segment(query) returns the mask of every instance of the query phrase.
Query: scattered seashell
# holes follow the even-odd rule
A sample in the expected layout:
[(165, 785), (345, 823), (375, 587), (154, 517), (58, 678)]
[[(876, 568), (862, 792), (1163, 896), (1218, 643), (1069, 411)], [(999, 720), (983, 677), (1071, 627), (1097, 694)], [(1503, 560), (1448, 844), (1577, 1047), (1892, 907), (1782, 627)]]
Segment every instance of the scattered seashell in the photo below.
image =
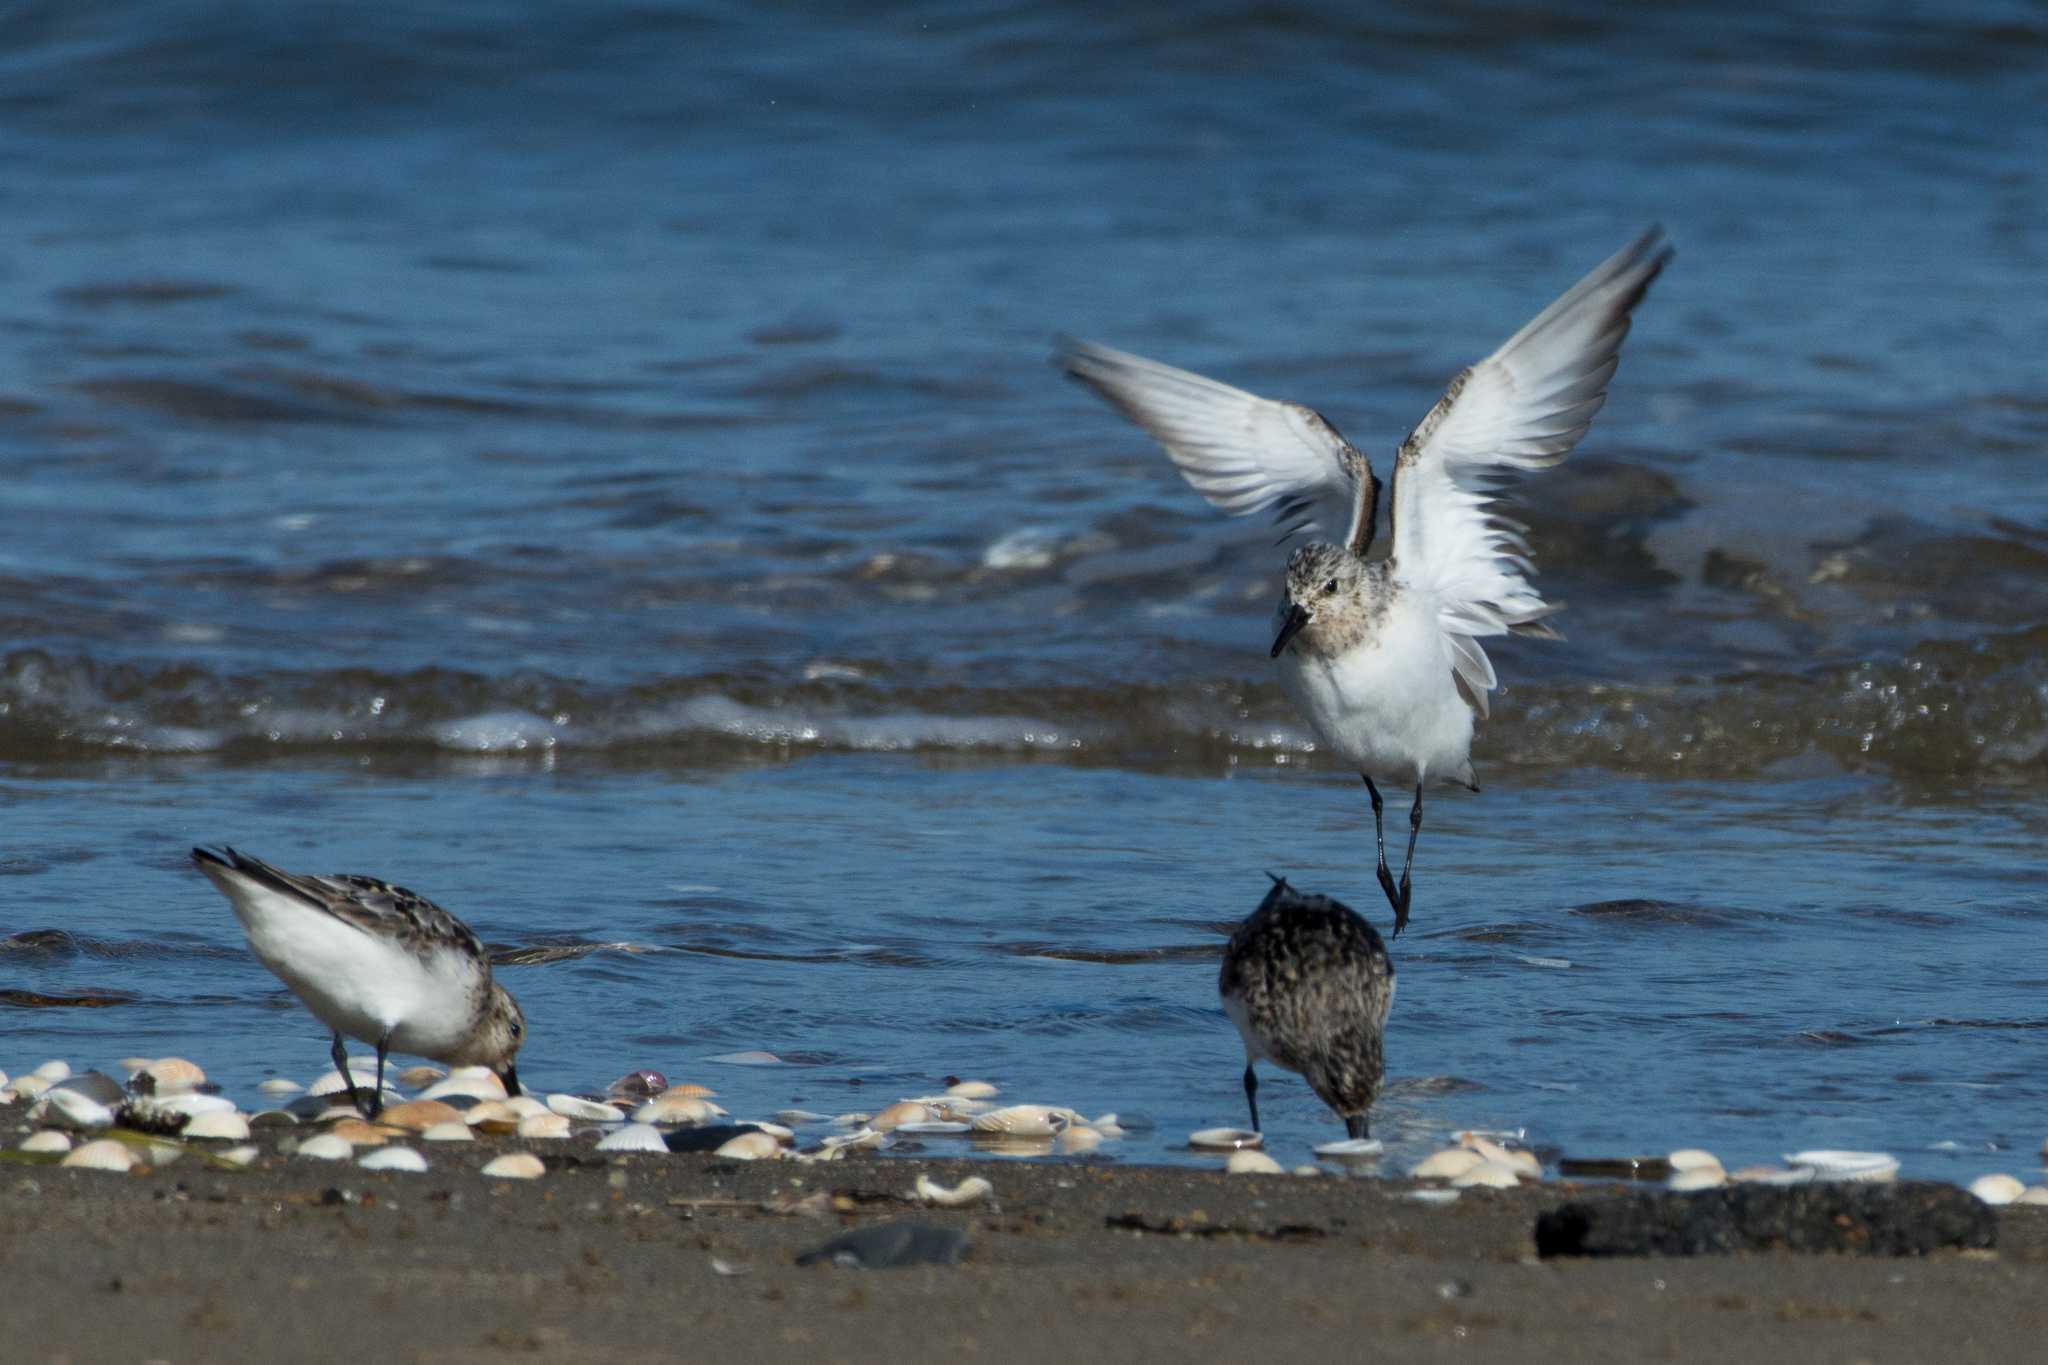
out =
[(1516, 1167), (1499, 1161), (1483, 1160), (1477, 1164), (1449, 1181), (1454, 1188), (1482, 1187), (1487, 1188), (1513, 1188), (1519, 1184), (1520, 1173)]
[(1086, 1126), (1094, 1130), (1106, 1138), (1122, 1136), (1125, 1132), (1118, 1120), (1118, 1115), (1113, 1112), (1086, 1121)]
[(1410, 1168), (1409, 1176), (1420, 1179), (1455, 1179), (1483, 1163), (1484, 1158), (1470, 1148), (1456, 1147), (1439, 1150)]
[(565, 1116), (552, 1112), (544, 1112), (539, 1114), (529, 1114), (520, 1119), (516, 1132), (520, 1138), (547, 1140), (566, 1139), (571, 1135), (571, 1121)]
[(1813, 1183), (1816, 1171), (1809, 1167), (1789, 1169), (1764, 1165), (1752, 1165), (1727, 1174), (1730, 1183), (1749, 1183), (1779, 1186)]
[(398, 1073), (396, 1078), (399, 1084), (409, 1088), (418, 1089), (428, 1086), (445, 1077), (447, 1073), (442, 1068), (423, 1064), (418, 1064), (406, 1068)]
[(509, 1097), (502, 1078), (489, 1067), (480, 1065), (451, 1068), (446, 1079), (471, 1082), (494, 1088), (496, 1094), (484, 1094), (485, 1098)]
[(545, 1103), (549, 1110), (568, 1119), (585, 1122), (614, 1123), (624, 1122), (625, 1116), (614, 1106), (563, 1093), (555, 1093), (547, 1096)]
[(209, 1111), (193, 1115), (181, 1130), (181, 1136), (187, 1139), (210, 1139), (240, 1142), (248, 1140), (251, 1130), (247, 1118), (231, 1109), (227, 1111)]
[(154, 1098), (148, 1101), (149, 1106), (158, 1112), (184, 1114), (190, 1116), (211, 1113), (232, 1113), (237, 1111), (233, 1102), (223, 1095), (191, 1092), (185, 1092)]
[(1460, 1196), (1460, 1191), (1456, 1189), (1438, 1188), (1419, 1188), (1407, 1191), (1407, 1197), (1418, 1202), (1441, 1205), (1455, 1202)]
[(2028, 1186), (2013, 1202), (2020, 1204), (2035, 1205), (2048, 1204), (2048, 1187), (2038, 1186)]
[(663, 1095), (633, 1110), (631, 1117), (634, 1122), (661, 1124), (702, 1124), (727, 1113), (724, 1109), (704, 1099), (696, 1097)]
[(968, 1122), (953, 1120), (935, 1120), (903, 1124), (894, 1129), (898, 1134), (908, 1136), (941, 1136), (966, 1134), (973, 1130)]
[(2025, 1186), (2015, 1178), (2006, 1174), (1989, 1174), (1978, 1178), (1969, 1185), (1969, 1192), (1985, 1204), (2002, 1205), (2015, 1202), (2025, 1191)]
[(873, 1116), (869, 1123), (870, 1127), (883, 1132), (893, 1131), (905, 1123), (923, 1123), (933, 1121), (936, 1117), (931, 1109), (923, 1103), (904, 1101), (890, 1104)]
[(829, 1121), (831, 1116), (813, 1111), (798, 1109), (786, 1109), (773, 1114), (774, 1118), (783, 1123), (793, 1125), (804, 1125)]
[(8, 1092), (16, 1101), (38, 1098), (54, 1083), (47, 1078), (31, 1073), (16, 1077), (8, 1084)]
[(1897, 1158), (1886, 1153), (1830, 1150), (1814, 1150), (1787, 1155), (1785, 1159), (1789, 1167), (1813, 1169), (1818, 1180), (1869, 1183), (1892, 1181), (1896, 1177), (1900, 1164)]
[(663, 1074), (655, 1070), (643, 1068), (626, 1074), (611, 1083), (605, 1090), (608, 1097), (622, 1100), (643, 1101), (661, 1093), (668, 1088), (668, 1082)]
[(756, 1050), (751, 1050), (718, 1055), (703, 1059), (710, 1063), (741, 1066), (771, 1066), (783, 1064), (781, 1059), (772, 1053)]
[(1242, 1149), (1231, 1152), (1226, 1162), (1226, 1171), (1235, 1174), (1285, 1174), (1285, 1169), (1269, 1155), (1260, 1150)]
[(480, 1174), (485, 1176), (516, 1179), (533, 1179), (541, 1177), (545, 1172), (545, 1165), (538, 1156), (524, 1152), (512, 1152), (500, 1155), (482, 1167)]
[(718, 1092), (710, 1088), (697, 1083), (683, 1083), (667, 1087), (653, 1098), (688, 1099), (708, 1099), (717, 1097)]
[(1058, 1135), (1072, 1125), (1073, 1111), (1045, 1105), (1021, 1104), (992, 1110), (976, 1116), (971, 1125), (974, 1132), (1001, 1134), (1018, 1137), (1042, 1137)]
[(946, 1093), (958, 1099), (971, 1100), (979, 1100), (993, 1098), (1001, 1093), (997, 1085), (984, 1081), (970, 1081), (958, 1081), (946, 1088)]
[(146, 1057), (136, 1057), (132, 1056), (118, 1060), (117, 1064), (121, 1069), (131, 1074), (140, 1070), (149, 1065), (154, 1059)]
[(1305, 1164), (1292, 1168), (1291, 1174), (1298, 1177), (1317, 1177), (1323, 1174), (1322, 1169), (1312, 1164)]
[(299, 1119), (286, 1110), (262, 1110), (249, 1116), (249, 1122), (252, 1128), (273, 1128), (298, 1126)]
[[(55, 1086), (46, 1092), (36, 1107), (52, 1120), (74, 1129), (92, 1129), (108, 1127), (114, 1122), (114, 1110), (81, 1092)], [(30, 1121), (37, 1121), (40, 1117), (35, 1110), (31, 1110)]]
[(785, 1145), (793, 1143), (796, 1135), (793, 1130), (780, 1124), (758, 1120), (748, 1120), (743, 1123), (776, 1138)]
[(434, 1124), (420, 1131), (419, 1136), (422, 1141), (434, 1141), (441, 1142), (452, 1141), (463, 1142), (474, 1141), (474, 1134), (468, 1125), (457, 1119)]
[(417, 1099), (443, 1099), (455, 1096), (464, 1096), (480, 1100), (503, 1100), (508, 1097), (502, 1081), (495, 1073), (483, 1068), (471, 1069), (466, 1068), (452, 1073), (421, 1091)]
[(880, 1147), (888, 1136), (871, 1128), (862, 1128), (851, 1133), (830, 1135), (822, 1139), (821, 1148), (827, 1151), (839, 1152)]
[(472, 1128), (481, 1128), (488, 1132), (501, 1135), (516, 1133), (519, 1119), (503, 1100), (488, 1100), (474, 1106), (463, 1115), (463, 1121)]
[(7, 1074), (4, 1070), (0, 1070), (0, 1089), (4, 1089), (8, 1084), (8, 1078)]
[(1312, 1149), (1315, 1156), (1344, 1160), (1364, 1160), (1375, 1159), (1384, 1152), (1384, 1144), (1380, 1139), (1358, 1138), (1333, 1141), (1316, 1146)]
[(1483, 1160), (1506, 1166), (1525, 1178), (1540, 1179), (1542, 1167), (1534, 1154), (1522, 1149), (1509, 1149), (1478, 1133), (1465, 1133), (1461, 1144), (1479, 1154)]
[(305, 1158), (328, 1160), (346, 1160), (352, 1157), (355, 1148), (346, 1138), (330, 1133), (313, 1136), (298, 1144), (294, 1155)]
[(70, 1151), (73, 1145), (71, 1138), (63, 1132), (53, 1129), (41, 1129), (33, 1133), (19, 1144), (18, 1150), (35, 1153), (61, 1153)]
[(755, 1131), (735, 1136), (716, 1149), (714, 1156), (728, 1159), (741, 1160), (772, 1159), (781, 1155), (781, 1143), (771, 1135), (763, 1132)]
[(507, 1098), (503, 1103), (512, 1114), (521, 1119), (528, 1117), (548, 1114), (552, 1112), (543, 1101), (530, 1095), (518, 1094)]
[(165, 1057), (148, 1062), (130, 1076), (130, 1086), (139, 1093), (165, 1095), (191, 1091), (205, 1084), (206, 1077), (202, 1069), (188, 1060), (177, 1057)]
[(873, 1116), (870, 1112), (850, 1112), (840, 1114), (832, 1117), (831, 1122), (836, 1126), (852, 1128), (866, 1127)]
[(37, 1066), (30, 1074), (40, 1077), (51, 1085), (67, 1079), (72, 1075), (72, 1070), (68, 1063), (60, 1059), (51, 1059)]
[(328, 1130), (330, 1135), (341, 1139), (355, 1146), (377, 1146), (387, 1142), (391, 1135), (389, 1130), (356, 1117), (347, 1117), (336, 1123)]
[(668, 1149), (659, 1130), (648, 1124), (629, 1122), (605, 1135), (596, 1145), (596, 1150), (611, 1152), (645, 1151), (666, 1153)]
[[(307, 1088), (306, 1093), (311, 1096), (328, 1096), (346, 1094), (348, 1087), (339, 1069), (331, 1069), (314, 1080)], [(360, 1070), (352, 1065), (350, 1071), (357, 1089), (365, 1094), (376, 1090), (376, 1075), (373, 1063), (370, 1069)]]
[(920, 1174), (910, 1197), (923, 1203), (945, 1207), (964, 1206), (992, 1196), (994, 1187), (987, 1179), (977, 1176), (968, 1177), (950, 1189), (932, 1180), (929, 1175)]
[(130, 1171), (137, 1163), (137, 1158), (126, 1144), (110, 1139), (100, 1139), (80, 1145), (63, 1157), (60, 1164), (67, 1167), (122, 1172)]
[(217, 1159), (238, 1167), (246, 1168), (254, 1163), (261, 1154), (261, 1149), (253, 1145), (243, 1145), (227, 1149), (217, 1154)]
[(424, 1156), (415, 1149), (399, 1146), (386, 1146), (364, 1156), (358, 1163), (362, 1168), (372, 1170), (423, 1173), (429, 1168)]
[(1076, 1125), (1059, 1134), (1055, 1141), (1060, 1150), (1069, 1154), (1077, 1154), (1091, 1151), (1105, 1142), (1105, 1135), (1090, 1126)]
[(1219, 1127), (1199, 1130), (1189, 1135), (1188, 1145), (1191, 1149), (1221, 1151), (1255, 1149), (1263, 1146), (1263, 1137), (1259, 1132), (1228, 1127)]
[(388, 1106), (381, 1111), (378, 1121), (385, 1126), (412, 1132), (421, 1132), (437, 1124), (462, 1121), (464, 1112), (440, 1100), (416, 1099)]
[(1666, 1182), (1666, 1188), (1674, 1192), (1691, 1192), (1720, 1187), (1728, 1183), (1727, 1175), (1719, 1163), (1675, 1170)]
[(298, 1083), (287, 1078), (273, 1077), (258, 1083), (256, 1088), (263, 1093), (272, 1095), (295, 1094), (305, 1089)]
[(1721, 1163), (1714, 1154), (1703, 1149), (1679, 1149), (1668, 1154), (1666, 1159), (1673, 1172), (1709, 1168), (1719, 1170), (1723, 1169)]

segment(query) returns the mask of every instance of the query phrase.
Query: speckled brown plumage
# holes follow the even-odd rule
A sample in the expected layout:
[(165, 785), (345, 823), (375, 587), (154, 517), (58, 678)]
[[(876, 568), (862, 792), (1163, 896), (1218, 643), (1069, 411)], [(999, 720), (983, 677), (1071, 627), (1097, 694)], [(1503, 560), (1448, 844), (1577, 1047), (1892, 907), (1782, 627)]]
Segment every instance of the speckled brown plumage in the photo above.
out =
[(1366, 1137), (1366, 1117), (1384, 1076), (1383, 1030), (1394, 996), (1395, 971), (1380, 935), (1362, 917), (1329, 896), (1300, 893), (1279, 878), (1260, 905), (1237, 929), (1224, 952), (1218, 985), (1223, 1002), (1245, 1042), (1247, 1055), (1245, 1083), (1255, 1129), (1258, 1125), (1252, 1064), (1262, 1057), (1302, 1075), (1321, 1099), (1345, 1121), (1352, 1137)]

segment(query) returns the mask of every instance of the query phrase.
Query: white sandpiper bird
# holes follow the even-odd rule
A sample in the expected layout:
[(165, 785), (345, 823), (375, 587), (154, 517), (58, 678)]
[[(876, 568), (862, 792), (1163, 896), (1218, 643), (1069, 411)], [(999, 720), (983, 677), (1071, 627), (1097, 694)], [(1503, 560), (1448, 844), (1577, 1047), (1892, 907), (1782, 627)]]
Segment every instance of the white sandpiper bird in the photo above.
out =
[[(1289, 533), (1343, 531), (1342, 543), (1306, 542), (1290, 556), (1272, 649), (1284, 688), (1321, 744), (1361, 772), (1375, 817), (1379, 881), (1394, 911), (1396, 936), (1408, 921), (1412, 861), (1427, 780), (1446, 780), (1477, 790), (1469, 756), (1475, 717), (1485, 718), (1496, 676), (1480, 638), (1508, 633), (1557, 638), (1543, 620), (1553, 612), (1523, 575), (1533, 571), (1522, 525), (1499, 516), (1491, 497), (1497, 476), (1556, 465), (1573, 449), (1602, 405), (1633, 310), (1673, 254), (1654, 227), (1568, 290), (1486, 359), (1460, 373), (1398, 449), (1391, 480), (1391, 554), (1369, 562), (1380, 486), (1367, 459), (1313, 409), (1266, 398), (1125, 352), (1063, 338), (1060, 364), (1157, 439), (1196, 490), (1225, 513), (1244, 516), (1275, 506)], [(1381, 797), (1373, 777), (1414, 784), (1407, 855), (1397, 887), (1386, 864)]]
[(1260, 1130), (1254, 1064), (1262, 1058), (1302, 1075), (1317, 1095), (1345, 1121), (1349, 1139), (1369, 1138), (1368, 1116), (1384, 1074), (1383, 1033), (1395, 992), (1395, 971), (1379, 934), (1353, 910), (1326, 896), (1300, 893), (1278, 877), (1260, 905), (1235, 931), (1225, 951), (1219, 977), (1219, 996), (1243, 1040), (1247, 1059), (1243, 1082), (1254, 1131)]
[[(289, 873), (233, 849), (192, 849), (193, 861), (229, 900), (255, 954), (333, 1031), (332, 1056), (358, 1109), (373, 1119), (381, 1109), (386, 1054), (393, 1049), (457, 1065), (486, 1065), (500, 1076), (509, 1095), (520, 1093), (513, 1060), (524, 1039), (524, 1017), (513, 997), (494, 981), (488, 956), (478, 937), (456, 917), (407, 889), (357, 875), (309, 876)], [(344, 1034), (376, 1046), (377, 1082), (367, 1104), (357, 1091), (343, 1044)]]

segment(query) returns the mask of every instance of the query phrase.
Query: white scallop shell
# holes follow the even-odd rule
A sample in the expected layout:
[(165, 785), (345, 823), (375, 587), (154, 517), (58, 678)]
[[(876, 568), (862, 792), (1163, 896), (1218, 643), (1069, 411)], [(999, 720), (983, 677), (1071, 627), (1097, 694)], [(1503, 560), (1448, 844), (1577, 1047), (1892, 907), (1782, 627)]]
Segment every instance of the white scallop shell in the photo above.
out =
[(1785, 1160), (1790, 1167), (1812, 1169), (1817, 1179), (1826, 1181), (1871, 1182), (1890, 1181), (1896, 1177), (1900, 1164), (1897, 1158), (1886, 1153), (1830, 1150), (1813, 1150), (1786, 1155)]
[(190, 1091), (205, 1083), (205, 1072), (195, 1064), (183, 1058), (166, 1057), (147, 1062), (130, 1076), (131, 1082), (146, 1077), (155, 1094), (164, 1095)]
[[(114, 1121), (114, 1111), (107, 1106), (78, 1091), (67, 1089), (49, 1089), (37, 1106), (50, 1119), (75, 1129), (91, 1129), (109, 1127)], [(29, 1116), (31, 1121), (38, 1121), (40, 1116), (33, 1109)]]
[(1000, 1089), (992, 1083), (984, 1081), (966, 1080), (957, 1083), (947, 1088), (947, 1094), (957, 1099), (968, 1100), (980, 1100), (992, 1098), (1000, 1094)]
[(1062, 1151), (1071, 1154), (1091, 1151), (1105, 1140), (1105, 1135), (1091, 1127), (1077, 1125), (1060, 1134), (1055, 1141)]
[(1703, 1149), (1689, 1148), (1672, 1151), (1668, 1154), (1666, 1160), (1673, 1171), (1681, 1171), (1710, 1168), (1716, 1170), (1722, 1170), (1722, 1164), (1714, 1154)]
[(530, 1095), (522, 1094), (508, 1097), (503, 1103), (508, 1112), (521, 1119), (548, 1114), (552, 1112), (546, 1104)]
[[(307, 1088), (307, 1094), (314, 1096), (325, 1096), (345, 1093), (348, 1088), (339, 1069), (330, 1069), (314, 1080)], [(350, 1071), (358, 1090), (367, 1093), (376, 1089), (376, 1076), (373, 1063), (369, 1070), (360, 1070), (352, 1065)]]
[(41, 1078), (51, 1085), (70, 1078), (72, 1070), (68, 1063), (61, 1059), (51, 1059), (37, 1066), (30, 1074)]
[(460, 1120), (446, 1120), (429, 1126), (420, 1132), (419, 1136), (422, 1141), (456, 1141), (463, 1142), (474, 1141), (474, 1135), (469, 1126)]
[(1195, 1150), (1223, 1151), (1256, 1149), (1263, 1146), (1263, 1137), (1259, 1132), (1229, 1127), (1219, 1127), (1199, 1130), (1189, 1135), (1186, 1145)]
[(217, 1154), (217, 1159), (238, 1167), (249, 1167), (261, 1154), (261, 1149), (253, 1145), (242, 1145), (227, 1149)]
[(680, 1124), (701, 1125), (713, 1118), (725, 1116), (727, 1111), (713, 1103), (698, 1097), (663, 1098), (649, 1101), (632, 1112), (633, 1122), (656, 1124)]
[(517, 1135), (522, 1138), (551, 1140), (568, 1138), (571, 1134), (571, 1125), (568, 1117), (552, 1112), (544, 1111), (538, 1114), (528, 1114), (520, 1119), (517, 1129)]
[(1312, 1150), (1316, 1156), (1339, 1159), (1364, 1159), (1377, 1157), (1384, 1152), (1384, 1144), (1380, 1139), (1357, 1138), (1329, 1142), (1315, 1146)]
[(906, 1123), (922, 1123), (932, 1121), (935, 1117), (931, 1108), (920, 1102), (900, 1101), (886, 1106), (872, 1117), (868, 1125), (878, 1131), (891, 1132)]
[(427, 1087), (416, 1097), (423, 1099), (445, 1099), (451, 1096), (461, 1096), (484, 1100), (504, 1100), (507, 1096), (502, 1080), (486, 1068), (479, 1075), (469, 1071), (453, 1073)]
[(35, 1153), (57, 1153), (68, 1152), (72, 1147), (72, 1140), (66, 1133), (53, 1129), (42, 1129), (32, 1133), (19, 1144), (18, 1150)]
[(596, 1150), (610, 1152), (625, 1152), (638, 1151), (667, 1153), (668, 1149), (659, 1130), (648, 1124), (634, 1122), (625, 1124), (606, 1134), (596, 1145)]
[(1277, 1161), (1262, 1151), (1247, 1149), (1232, 1151), (1226, 1162), (1226, 1171), (1236, 1174), (1285, 1174), (1285, 1169)]
[(1086, 1126), (1106, 1137), (1121, 1137), (1125, 1131), (1118, 1121), (1118, 1114), (1111, 1112), (1086, 1121)]
[(970, 1123), (954, 1120), (932, 1120), (898, 1125), (895, 1130), (898, 1134), (909, 1136), (923, 1135), (936, 1136), (965, 1134), (973, 1130)]
[(1481, 1187), (1492, 1188), (1513, 1188), (1519, 1184), (1520, 1172), (1513, 1166), (1498, 1161), (1482, 1160), (1479, 1164), (1453, 1178), (1450, 1183), (1455, 1188)]
[(138, 1160), (126, 1144), (110, 1139), (100, 1139), (80, 1145), (63, 1157), (60, 1164), (67, 1167), (124, 1172), (132, 1169)]
[(971, 1126), (974, 1132), (1001, 1134), (1016, 1137), (1046, 1137), (1058, 1135), (1072, 1125), (1075, 1116), (1071, 1110), (1053, 1106), (1030, 1104), (1020, 1104), (988, 1111), (974, 1117)]
[(363, 1169), (415, 1173), (424, 1173), (428, 1168), (428, 1164), (421, 1153), (412, 1148), (386, 1145), (365, 1155), (358, 1163)]
[(1975, 1179), (1968, 1188), (1971, 1194), (1986, 1204), (1999, 1205), (2014, 1203), (2025, 1191), (2025, 1186), (2015, 1178), (2006, 1174), (1989, 1174)]
[(1673, 1171), (1666, 1183), (1666, 1188), (1674, 1192), (1692, 1192), (1724, 1186), (1729, 1180), (1722, 1167), (1717, 1162), (1710, 1166), (1697, 1166)]
[(606, 1123), (621, 1123), (626, 1117), (617, 1107), (562, 1093), (547, 1095), (545, 1107), (554, 1113), (575, 1121)]
[(781, 1155), (781, 1143), (769, 1133), (757, 1131), (737, 1135), (725, 1142), (712, 1154), (716, 1157), (737, 1160), (775, 1159)]
[(2027, 1187), (2013, 1202), (2020, 1204), (2035, 1205), (2048, 1204), (2048, 1187), (2036, 1185)]
[(1483, 1163), (1484, 1159), (1476, 1152), (1464, 1146), (1439, 1150), (1410, 1168), (1409, 1176), (1420, 1179), (1455, 1179)]
[(54, 1083), (46, 1078), (32, 1074), (16, 1076), (8, 1085), (7, 1092), (15, 1100), (33, 1099), (41, 1095)]
[(1438, 1188), (1419, 1188), (1408, 1191), (1407, 1197), (1418, 1202), (1441, 1205), (1455, 1202), (1460, 1196), (1460, 1191), (1456, 1189)]
[(298, 1144), (295, 1155), (306, 1158), (329, 1160), (346, 1160), (353, 1156), (354, 1146), (344, 1138), (333, 1134), (321, 1134), (309, 1138)]
[(851, 1133), (830, 1135), (821, 1140), (821, 1148), (826, 1151), (838, 1152), (879, 1147), (886, 1141), (887, 1135), (871, 1128), (862, 1128)]
[(945, 1207), (963, 1206), (991, 1196), (993, 1192), (993, 1186), (987, 1179), (977, 1176), (968, 1177), (950, 1189), (932, 1180), (929, 1175), (920, 1175), (912, 1192), (912, 1198), (927, 1204)]
[(180, 1132), (181, 1137), (189, 1139), (214, 1139), (240, 1142), (249, 1139), (250, 1129), (247, 1118), (231, 1109), (224, 1111), (208, 1111), (193, 1115)]
[(803, 1125), (828, 1121), (832, 1116), (800, 1109), (787, 1109), (776, 1112), (772, 1117), (783, 1123), (793, 1125)]
[(298, 1083), (287, 1078), (273, 1077), (258, 1083), (257, 1089), (266, 1094), (277, 1095), (298, 1093), (305, 1088)]
[(480, 1174), (488, 1177), (519, 1179), (536, 1179), (545, 1174), (545, 1165), (540, 1158), (530, 1153), (514, 1152), (500, 1155), (482, 1167)]
[(175, 1093), (153, 1099), (148, 1103), (156, 1110), (193, 1116), (212, 1113), (236, 1113), (236, 1106), (231, 1100), (222, 1095), (191, 1092)]

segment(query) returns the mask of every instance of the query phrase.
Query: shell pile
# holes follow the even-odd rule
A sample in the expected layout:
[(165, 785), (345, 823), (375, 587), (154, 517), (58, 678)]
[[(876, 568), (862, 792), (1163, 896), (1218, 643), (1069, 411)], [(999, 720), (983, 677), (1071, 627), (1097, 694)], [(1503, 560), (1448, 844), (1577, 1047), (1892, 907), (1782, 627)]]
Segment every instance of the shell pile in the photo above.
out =
[(1409, 1168), (1409, 1175), (1417, 1179), (1444, 1181), (1451, 1189), (1478, 1188), (1514, 1188), (1524, 1180), (1541, 1181), (1543, 1168), (1533, 1152), (1506, 1144), (1519, 1138), (1519, 1134), (1490, 1133), (1473, 1130), (1454, 1133), (1457, 1145), (1439, 1150)]

